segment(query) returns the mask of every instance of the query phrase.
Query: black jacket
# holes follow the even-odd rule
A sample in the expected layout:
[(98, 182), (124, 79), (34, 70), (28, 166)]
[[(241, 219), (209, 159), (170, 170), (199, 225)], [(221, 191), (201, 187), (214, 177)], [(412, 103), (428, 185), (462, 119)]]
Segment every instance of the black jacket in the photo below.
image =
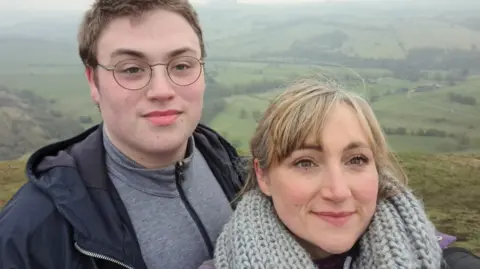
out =
[(450, 247), (443, 250), (443, 255), (447, 266), (441, 269), (480, 269), (480, 257), (467, 250), (463, 248), (457, 247)]
[[(0, 269), (56, 269), (125, 268), (146, 269), (134, 231), (125, 207), (107, 175), (105, 168), (101, 125), (94, 127), (75, 137), (41, 148), (30, 157), (27, 163), (26, 171), (29, 181), (13, 196), (0, 213)], [(232, 146), (215, 132), (204, 125), (199, 125), (193, 134), (195, 144), (203, 155), (226, 195), (231, 201), (242, 185), (242, 178), (235, 166), (238, 160), (237, 152)]]

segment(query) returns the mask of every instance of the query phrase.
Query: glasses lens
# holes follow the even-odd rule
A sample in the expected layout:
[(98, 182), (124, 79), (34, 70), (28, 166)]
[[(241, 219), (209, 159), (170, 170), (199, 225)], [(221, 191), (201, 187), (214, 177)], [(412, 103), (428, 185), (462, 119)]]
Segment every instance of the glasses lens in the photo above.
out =
[(116, 80), (119, 85), (127, 89), (135, 90), (140, 89), (146, 86), (150, 80), (151, 72), (150, 66), (145, 61), (139, 60), (125, 60), (120, 62), (115, 66), (114, 75)]
[(184, 86), (189, 85), (195, 82), (199, 77), (201, 73), (201, 63), (197, 58), (188, 56), (184, 56), (175, 58), (168, 64), (167, 68), (168, 74), (170, 78), (175, 84)]

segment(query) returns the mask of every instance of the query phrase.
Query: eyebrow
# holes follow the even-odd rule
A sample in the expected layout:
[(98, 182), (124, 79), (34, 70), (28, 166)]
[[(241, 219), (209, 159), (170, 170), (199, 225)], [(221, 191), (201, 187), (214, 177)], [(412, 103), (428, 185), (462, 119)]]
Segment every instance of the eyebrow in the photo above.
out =
[[(112, 58), (119, 56), (131, 56), (137, 58), (147, 59), (148, 58), (146, 54), (140, 51), (124, 48), (119, 48), (111, 53), (110, 56)], [(189, 47), (184, 47), (173, 50), (168, 53), (167, 54), (167, 59), (175, 57), (188, 52), (196, 52), (195, 50)]]
[[(349, 143), (345, 148), (344, 146), (343, 152), (348, 151), (360, 148), (370, 148), (366, 143), (358, 141), (356, 141)], [(314, 150), (323, 151), (323, 147), (321, 145), (313, 144), (305, 144), (300, 147), (300, 149), (307, 149)]]

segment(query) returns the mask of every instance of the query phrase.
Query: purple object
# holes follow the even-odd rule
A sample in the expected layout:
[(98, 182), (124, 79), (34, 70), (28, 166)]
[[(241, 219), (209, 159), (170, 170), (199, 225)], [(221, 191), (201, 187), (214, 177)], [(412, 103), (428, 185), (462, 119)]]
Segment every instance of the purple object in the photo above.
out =
[(448, 247), (451, 244), (457, 240), (458, 239), (454, 236), (446, 234), (441, 233), (437, 231), (436, 233), (437, 239), (439, 243), (441, 248), (444, 249)]

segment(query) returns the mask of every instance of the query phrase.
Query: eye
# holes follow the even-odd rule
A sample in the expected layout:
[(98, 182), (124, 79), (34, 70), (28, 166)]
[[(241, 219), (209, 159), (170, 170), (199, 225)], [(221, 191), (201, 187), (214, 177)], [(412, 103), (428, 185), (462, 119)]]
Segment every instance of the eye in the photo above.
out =
[(294, 162), (294, 166), (298, 168), (304, 168), (302, 169), (310, 168), (315, 166), (315, 164), (312, 160), (306, 159), (302, 159), (300, 160), (296, 160), (298, 161)]
[(131, 59), (129, 60), (123, 60), (119, 62), (115, 65), (115, 70), (114, 70), (117, 74), (126, 75), (135, 75), (140, 73), (144, 73), (149, 70), (149, 66), (147, 63), (137, 59)]
[(125, 68), (121, 71), (124, 73), (134, 74), (139, 72), (143, 71), (143, 69), (139, 67), (132, 66), (132, 67)]
[(365, 165), (369, 163), (369, 159), (363, 155), (356, 155), (349, 159), (348, 163), (350, 164), (357, 165)]
[(181, 71), (189, 68), (189, 65), (184, 63), (179, 63), (175, 65), (174, 68), (177, 71)]

